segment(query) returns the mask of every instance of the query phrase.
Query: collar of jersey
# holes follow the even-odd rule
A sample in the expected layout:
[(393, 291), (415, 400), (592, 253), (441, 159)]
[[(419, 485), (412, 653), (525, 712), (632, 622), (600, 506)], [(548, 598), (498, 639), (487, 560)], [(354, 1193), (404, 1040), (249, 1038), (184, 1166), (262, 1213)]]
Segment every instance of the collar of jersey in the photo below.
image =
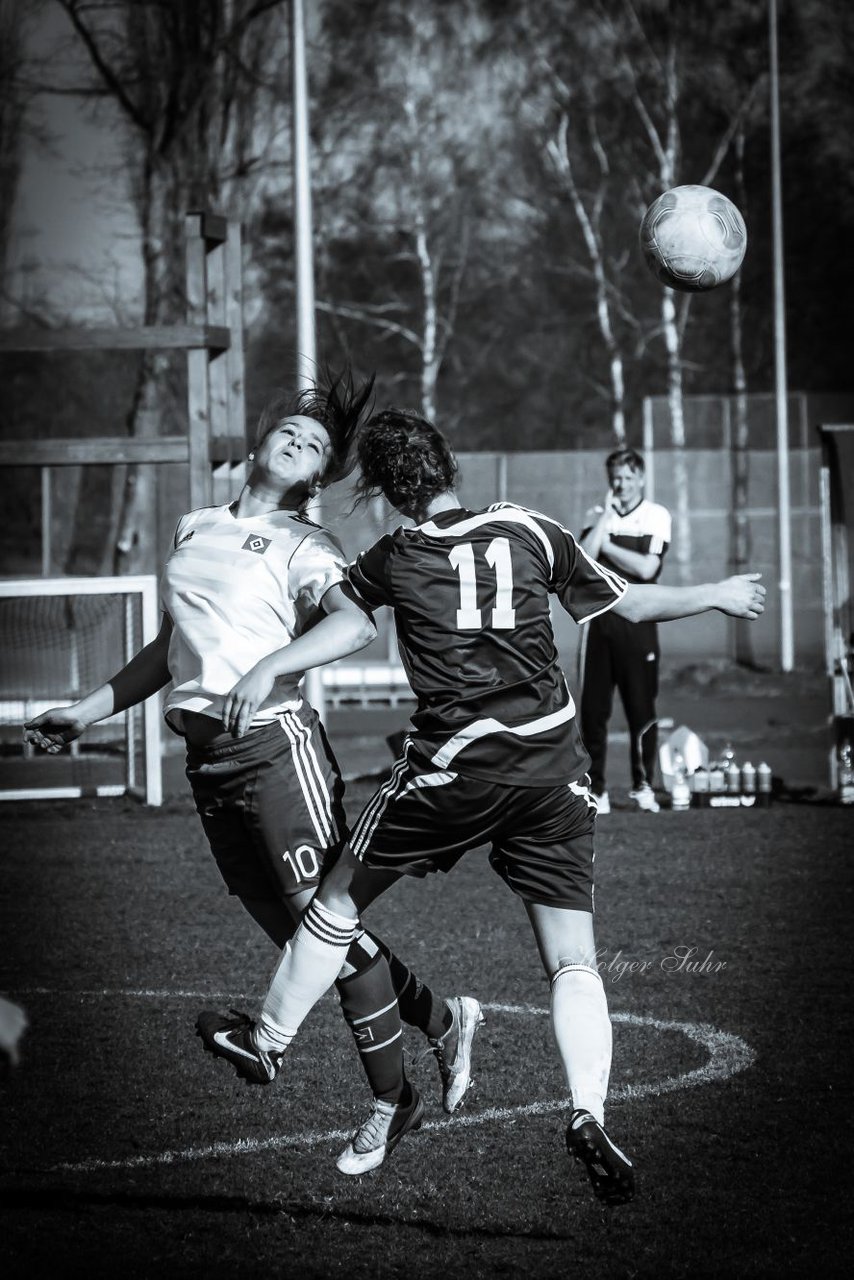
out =
[(231, 517), (237, 523), (247, 523), (253, 521), (262, 521), (274, 516), (286, 517), (295, 521), (308, 525), (315, 524), (309, 518), (295, 511), (289, 511), (277, 509), (254, 515), (238, 516), (234, 509), (237, 499), (231, 503), (225, 504), (223, 508), (224, 513)]
[(614, 508), (614, 514), (620, 519), (624, 519), (626, 518), (638, 510), (645, 500), (645, 498), (641, 497), (634, 507), (623, 513), (618, 512)]
[(473, 513), (468, 509), (461, 506), (460, 507), (448, 509), (441, 512), (418, 525), (413, 525), (413, 531), (418, 531), (432, 524), (442, 527), (452, 524), (463, 518), (470, 517)]

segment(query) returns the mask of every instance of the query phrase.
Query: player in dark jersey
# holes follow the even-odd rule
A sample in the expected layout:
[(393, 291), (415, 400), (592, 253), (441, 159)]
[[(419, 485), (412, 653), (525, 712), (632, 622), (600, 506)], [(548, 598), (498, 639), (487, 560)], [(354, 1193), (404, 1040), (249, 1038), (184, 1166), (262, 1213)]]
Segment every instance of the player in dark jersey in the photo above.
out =
[[(596, 1196), (611, 1205), (630, 1200), (634, 1190), (633, 1165), (604, 1132), (604, 1105), (611, 1063), (611, 1025), (595, 955), (592, 872), (595, 807), (586, 782), (588, 759), (575, 724), (575, 706), (561, 672), (548, 611), (551, 594), (583, 625), (610, 607), (633, 619), (678, 617), (713, 609), (752, 619), (762, 613), (764, 592), (753, 574), (688, 588), (635, 587), (589, 558), (568, 531), (547, 517), (505, 502), (480, 512), (462, 509), (454, 493), (456, 463), (445, 437), (416, 413), (389, 409), (371, 419), (358, 444), (362, 496), (378, 490), (416, 525), (381, 539), (351, 566), (350, 583), (369, 605), (393, 607), (401, 655), (418, 702), (403, 753), (354, 826), (351, 843), (328, 873), (280, 961), (250, 1040), (258, 1052), (282, 1055), (312, 1006), (332, 981), (366, 906), (401, 876), (451, 869), (466, 851), (490, 843), (492, 866), (524, 903), (550, 983), (552, 1025), (573, 1105), (565, 1141), (570, 1152), (585, 1165)], [(411, 1128), (404, 1108), (382, 1125), (373, 1113), (364, 1127), (363, 1144), (392, 1145)]]
[[(660, 648), (655, 620), (634, 622), (610, 610), (585, 629), (579, 649), (582, 733), (591, 758), (590, 779), (600, 815), (609, 812), (610, 804), (605, 782), (607, 727), (612, 712), (614, 686), (619, 690), (629, 730), (632, 785), (629, 795), (639, 809), (657, 813), (659, 808), (652, 785), (657, 753), (657, 723), (655, 701), (657, 695)], [(605, 462), (609, 486), (604, 505), (586, 513), (580, 544), (588, 554), (632, 583), (657, 582), (671, 537), (671, 517), (666, 508), (644, 498), (645, 465), (642, 456), (628, 447), (611, 452)]]

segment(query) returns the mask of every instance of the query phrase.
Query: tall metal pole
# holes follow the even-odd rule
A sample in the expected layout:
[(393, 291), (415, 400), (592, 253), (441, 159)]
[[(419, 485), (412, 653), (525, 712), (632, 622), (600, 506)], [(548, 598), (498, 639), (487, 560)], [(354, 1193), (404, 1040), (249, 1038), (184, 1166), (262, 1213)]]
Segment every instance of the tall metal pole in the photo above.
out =
[(292, 29), (291, 34), (293, 184), (297, 326), (297, 379), (301, 389), (313, 382), (316, 372), (316, 352), (312, 214), (310, 165), (309, 117), (305, 45), (304, 0), (291, 0)]
[[(316, 375), (316, 350), (312, 212), (310, 166), (309, 114), (305, 46), (304, 0), (291, 0), (292, 141), (293, 187), (297, 329), (297, 383), (301, 390), (314, 383)], [(325, 722), (325, 697), (321, 671), (312, 668), (306, 673), (305, 690), (308, 700)]]
[(779, 74), (777, 32), (777, 1), (769, 0), (770, 107), (771, 127), (772, 213), (774, 318), (776, 426), (778, 501), (779, 594), (780, 616), (780, 665), (784, 672), (792, 671), (794, 666), (790, 486), (788, 443), (787, 378), (783, 249), (782, 193), (780, 147)]

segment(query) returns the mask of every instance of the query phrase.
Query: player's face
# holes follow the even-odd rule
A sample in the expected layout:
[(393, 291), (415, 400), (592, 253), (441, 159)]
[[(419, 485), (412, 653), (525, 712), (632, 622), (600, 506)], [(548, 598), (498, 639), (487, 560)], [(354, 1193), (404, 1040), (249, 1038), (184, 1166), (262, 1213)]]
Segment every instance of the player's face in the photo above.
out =
[(609, 484), (615, 500), (615, 505), (620, 513), (624, 513), (634, 508), (642, 498), (644, 487), (644, 476), (642, 472), (632, 470), (627, 464), (622, 464), (611, 469), (609, 473)]
[(322, 480), (332, 455), (332, 444), (326, 428), (314, 419), (303, 415), (293, 415), (283, 420), (270, 431), (254, 452), (254, 469), (263, 473), (268, 482), (288, 489), (303, 488), (308, 492), (314, 492), (322, 486)]

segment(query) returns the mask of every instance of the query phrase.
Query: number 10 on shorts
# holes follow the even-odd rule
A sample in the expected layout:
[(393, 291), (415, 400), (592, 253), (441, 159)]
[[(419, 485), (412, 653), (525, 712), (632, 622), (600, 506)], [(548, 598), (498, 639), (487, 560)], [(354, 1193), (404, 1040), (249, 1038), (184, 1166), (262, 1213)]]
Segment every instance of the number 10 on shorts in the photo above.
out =
[(315, 880), (319, 875), (319, 864), (316, 850), (308, 845), (299, 845), (292, 851), (287, 849), (282, 855), (282, 860), (291, 867), (296, 882)]

